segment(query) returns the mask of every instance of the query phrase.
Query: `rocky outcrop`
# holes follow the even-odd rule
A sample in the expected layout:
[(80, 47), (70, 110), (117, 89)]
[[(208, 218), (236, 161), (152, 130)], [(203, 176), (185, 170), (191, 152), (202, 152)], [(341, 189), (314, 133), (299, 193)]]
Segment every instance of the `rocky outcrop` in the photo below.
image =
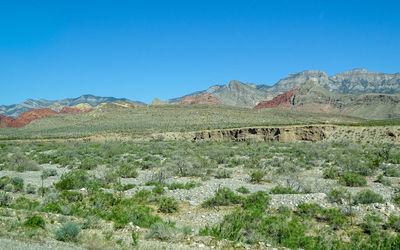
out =
[(202, 104), (221, 104), (221, 102), (216, 98), (212, 96), (203, 94), (202, 95), (196, 96), (186, 96), (178, 103), (181, 104), (185, 105)]
[(89, 112), (93, 110), (93, 109), (83, 111), (76, 108), (69, 107), (65, 106), (58, 112), (48, 108), (36, 109), (26, 111), (22, 113), (16, 118), (11, 117), (2, 115), (0, 113), (0, 126), (1, 128), (10, 127), (22, 127), (27, 125), (31, 122), (35, 120), (56, 115), (57, 114), (80, 114)]
[(264, 101), (255, 107), (255, 109), (262, 108), (269, 108), (273, 107), (290, 108), (301, 111), (327, 113), (340, 114), (352, 116), (367, 119), (371, 119), (375, 120), (382, 119), (400, 118), (400, 95), (380, 94), (365, 94), (361, 95), (349, 94), (339, 94), (330, 92), (327, 90), (316, 81), (309, 80), (302, 86), (295, 90), (284, 93), (269, 101)]
[(83, 111), (87, 111), (92, 109), (93, 108), (90, 104), (86, 103), (82, 103), (78, 104), (74, 106), (73, 107)]
[(88, 112), (92, 111), (90, 110), (92, 109), (84, 110), (83, 110), (73, 107), (64, 106), (58, 113), (61, 114), (80, 114)]
[(230, 84), (220, 85), (215, 85), (204, 91), (195, 92), (184, 97), (177, 98), (166, 101), (171, 104), (179, 104), (182, 99), (188, 96), (197, 96), (203, 94), (210, 95), (216, 98), (224, 105), (240, 107), (245, 107), (252, 108), (261, 101), (269, 97), (268, 93), (265, 91), (270, 87), (266, 85), (248, 84), (233, 80), (228, 83)]
[(43, 108), (41, 109), (35, 109), (24, 112), (17, 117), (14, 122), (13, 127), (22, 127), (28, 124), (32, 121), (38, 119), (55, 115), (57, 112), (48, 108)]
[(148, 105), (151, 106), (159, 106), (168, 105), (168, 103), (161, 100), (157, 98), (154, 98), (150, 104)]
[(293, 90), (286, 92), (277, 96), (271, 100), (268, 100), (260, 102), (259, 104), (254, 107), (254, 109), (269, 108), (277, 108), (275, 107), (284, 108), (288, 108), (291, 106), (290, 101), (292, 97), (297, 90), (298, 89), (293, 89)]
[(15, 121), (15, 119), (14, 118), (5, 116), (0, 114), (0, 128), (11, 127), (12, 127)]

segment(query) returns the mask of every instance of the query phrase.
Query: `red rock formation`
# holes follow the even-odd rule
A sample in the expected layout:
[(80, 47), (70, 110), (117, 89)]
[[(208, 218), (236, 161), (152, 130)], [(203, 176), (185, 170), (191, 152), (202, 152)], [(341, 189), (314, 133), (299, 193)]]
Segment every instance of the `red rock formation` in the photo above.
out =
[(89, 112), (93, 110), (94, 109), (83, 110), (73, 107), (65, 106), (57, 113), (62, 114), (80, 114)]
[(14, 124), (15, 120), (13, 117), (3, 116), (5, 115), (0, 114), (0, 128), (9, 127), (10, 127)]
[(286, 92), (277, 96), (271, 100), (265, 101), (260, 102), (259, 104), (254, 107), (254, 109), (269, 108), (279, 107), (282, 108), (289, 108), (290, 106), (290, 102), (289, 104), (290, 99), (296, 91), (298, 89), (293, 89), (293, 90)]
[(84, 111), (77, 108), (67, 107), (69, 106), (64, 106), (61, 110), (60, 112), (57, 112), (48, 108), (37, 109), (33, 109), (22, 113), (16, 118), (5, 116), (0, 114), (0, 128), (9, 127), (22, 127), (28, 124), (34, 120), (39, 119), (46, 117), (52, 116), (58, 114), (80, 114), (89, 112), (93, 110), (93, 109), (88, 110)]
[(38, 119), (39, 119), (57, 114), (57, 112), (48, 108), (43, 108), (41, 109), (34, 109), (21, 113), (15, 120), (14, 126), (12, 127), (20, 127), (24, 126), (28, 124), (32, 121)]
[(180, 104), (190, 105), (193, 104), (221, 104), (221, 103), (217, 98), (210, 95), (200, 94), (202, 95), (196, 96), (187, 96), (183, 97), (179, 103)]

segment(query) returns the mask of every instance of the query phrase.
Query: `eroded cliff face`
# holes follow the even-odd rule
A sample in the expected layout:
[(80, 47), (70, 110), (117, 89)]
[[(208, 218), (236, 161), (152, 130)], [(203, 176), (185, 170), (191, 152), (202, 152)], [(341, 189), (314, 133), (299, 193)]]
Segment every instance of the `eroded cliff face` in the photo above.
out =
[(157, 141), (180, 140), (205, 141), (254, 141), (277, 142), (296, 142), (307, 141), (311, 142), (328, 141), (334, 141), (338, 142), (342, 141), (365, 142), (381, 141), (382, 142), (400, 143), (400, 126), (376, 127), (357, 127), (330, 125), (305, 125), (303, 126), (262, 127), (254, 127), (210, 130), (191, 132), (174, 132), (158, 133), (142, 138), (134, 139), (140, 141)]
[(255, 109), (268, 108), (273, 108), (277, 107), (284, 108), (290, 108), (291, 104), (290, 105), (290, 101), (292, 97), (297, 90), (298, 89), (293, 89), (293, 90), (286, 92), (277, 96), (271, 100), (266, 100), (261, 102), (253, 108)]

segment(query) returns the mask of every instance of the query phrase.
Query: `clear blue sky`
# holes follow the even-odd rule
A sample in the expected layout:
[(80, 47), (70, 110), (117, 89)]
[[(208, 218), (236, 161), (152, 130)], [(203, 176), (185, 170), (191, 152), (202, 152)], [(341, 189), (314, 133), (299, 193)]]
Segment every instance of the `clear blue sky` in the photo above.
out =
[(307, 69), (321, 69), (330, 75), (354, 68), (365, 68), (369, 70), (391, 73), (400, 72), (400, 1), (339, 1), (245, 0), (241, 1), (229, 0), (136, 1), (34, 0), (30, 1), (0, 0), (0, 104), (13, 104), (29, 98), (55, 99), (80, 96), (87, 93), (104, 96), (124, 97), (149, 102), (155, 97), (166, 99), (176, 97), (217, 84), (225, 84), (231, 79), (260, 84), (272, 84), (289, 74)]

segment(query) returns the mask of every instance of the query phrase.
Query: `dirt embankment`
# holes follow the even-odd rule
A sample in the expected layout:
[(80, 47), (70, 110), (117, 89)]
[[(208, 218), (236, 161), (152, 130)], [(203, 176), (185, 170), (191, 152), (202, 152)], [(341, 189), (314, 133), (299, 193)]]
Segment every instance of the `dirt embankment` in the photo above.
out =
[(308, 141), (312, 142), (323, 141), (342, 141), (344, 140), (358, 142), (385, 142), (400, 143), (400, 126), (382, 127), (356, 127), (329, 125), (305, 125), (303, 126), (262, 127), (254, 127), (211, 130), (191, 132), (176, 132), (158, 133), (140, 139), (149, 141), (178, 140), (211, 141), (254, 141), (277, 142), (289, 142)]

